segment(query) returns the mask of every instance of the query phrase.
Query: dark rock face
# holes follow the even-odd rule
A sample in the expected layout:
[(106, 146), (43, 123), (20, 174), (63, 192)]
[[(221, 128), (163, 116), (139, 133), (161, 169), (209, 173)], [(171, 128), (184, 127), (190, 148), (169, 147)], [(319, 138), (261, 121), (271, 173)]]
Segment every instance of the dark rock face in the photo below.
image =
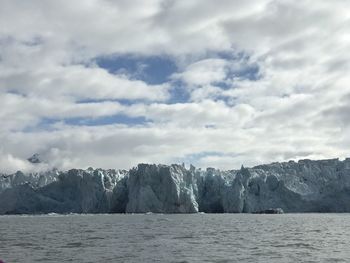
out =
[(271, 208), (269, 209), (264, 210), (260, 211), (256, 211), (252, 213), (256, 214), (282, 214), (285, 212), (280, 208)]
[(182, 165), (157, 165), (141, 164), (129, 171), (93, 169), (82, 170), (74, 169), (67, 172), (50, 171), (46, 173), (36, 174), (26, 174), (19, 172), (13, 174), (0, 176), (0, 214), (33, 213), (71, 213), (144, 213), (148, 212), (163, 213), (193, 213), (197, 212), (216, 213), (272, 213), (280, 211), (289, 212), (350, 212), (350, 160), (340, 161), (336, 159), (319, 161), (303, 160), (296, 162), (275, 163), (248, 168), (243, 167), (239, 170), (221, 171), (211, 168), (205, 170), (195, 169), (192, 165), (189, 170)]
[(40, 155), (36, 153), (36, 154), (33, 155), (29, 158), (27, 160), (32, 163), (35, 164), (41, 163), (41, 161), (39, 156)]
[(110, 208), (110, 212), (115, 213), (124, 213), (126, 212), (126, 208), (129, 200), (129, 193), (127, 183), (128, 182), (127, 177), (124, 177), (118, 182), (113, 190)]

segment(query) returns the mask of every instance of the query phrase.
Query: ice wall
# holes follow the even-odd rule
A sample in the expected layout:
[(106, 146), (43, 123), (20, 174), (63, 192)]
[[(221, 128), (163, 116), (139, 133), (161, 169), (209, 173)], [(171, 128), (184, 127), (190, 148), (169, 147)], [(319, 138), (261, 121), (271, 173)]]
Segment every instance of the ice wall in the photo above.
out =
[(182, 165), (166, 165), (140, 164), (129, 171), (115, 170), (90, 169), (84, 170), (74, 169), (66, 172), (52, 171), (39, 174), (24, 174), (20, 172), (9, 175), (0, 175), (0, 214), (25, 213), (47, 213), (51, 212), (62, 213), (144, 213), (148, 212), (163, 213), (194, 213), (198, 212), (217, 213), (244, 213), (257, 212), (272, 208), (281, 208), (286, 212), (350, 212), (350, 158), (343, 161), (333, 159), (317, 161), (306, 160), (275, 163), (248, 168), (243, 167), (239, 170), (222, 171), (211, 168), (204, 170), (196, 169), (192, 166), (188, 170)]

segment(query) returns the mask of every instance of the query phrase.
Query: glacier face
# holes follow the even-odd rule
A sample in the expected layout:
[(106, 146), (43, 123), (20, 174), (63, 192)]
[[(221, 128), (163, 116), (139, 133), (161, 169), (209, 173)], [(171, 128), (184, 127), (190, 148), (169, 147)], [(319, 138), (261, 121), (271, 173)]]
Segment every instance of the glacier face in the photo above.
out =
[(135, 212), (180, 213), (193, 213), (198, 212), (198, 205), (196, 199), (196, 186), (194, 174), (190, 171), (186, 170), (183, 166), (175, 165), (168, 166), (164, 165), (155, 165), (139, 164), (137, 168), (130, 170), (128, 182), (128, 202), (126, 208), (126, 212), (132, 213)]
[(263, 211), (272, 208), (281, 208), (286, 212), (350, 212), (350, 158), (343, 161), (333, 159), (316, 161), (308, 160), (292, 161), (280, 163), (275, 163), (248, 168), (243, 167), (239, 170), (221, 171), (210, 167), (205, 170), (197, 169), (192, 166), (188, 170), (182, 165), (166, 165), (140, 164), (130, 170), (74, 169), (64, 172), (55, 170), (39, 173), (25, 174), (21, 172), (8, 175), (0, 175), (0, 214), (27, 213), (140, 213), (152, 212), (159, 213), (194, 213), (198, 212), (215, 213), (246, 213)]

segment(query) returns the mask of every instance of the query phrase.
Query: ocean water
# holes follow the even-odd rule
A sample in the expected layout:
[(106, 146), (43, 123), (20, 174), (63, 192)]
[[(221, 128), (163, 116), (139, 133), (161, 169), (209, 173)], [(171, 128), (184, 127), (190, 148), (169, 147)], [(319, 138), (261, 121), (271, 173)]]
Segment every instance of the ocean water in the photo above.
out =
[(33, 216), (0, 216), (0, 259), (7, 263), (26, 262), (161, 262), (350, 262), (350, 214), (293, 214), (271, 215), (236, 214), (189, 214), (185, 215), (151, 214), (115, 214), (111, 215), (102, 214), (98, 215), (55, 215)]

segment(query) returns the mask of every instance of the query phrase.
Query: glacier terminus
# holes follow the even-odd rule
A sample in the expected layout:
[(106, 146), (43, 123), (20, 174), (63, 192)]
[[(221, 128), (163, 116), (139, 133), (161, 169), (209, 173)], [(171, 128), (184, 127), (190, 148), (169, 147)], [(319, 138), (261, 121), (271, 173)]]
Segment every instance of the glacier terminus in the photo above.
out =
[[(20, 171), (12, 174), (0, 174), (0, 214), (32, 214), (55, 213), (193, 213), (201, 212), (210, 213), (252, 213), (275, 209), (289, 213), (298, 212), (350, 212), (350, 158), (342, 161), (338, 159), (318, 160), (305, 160), (274, 163), (236, 170), (221, 171), (213, 168), (198, 169), (191, 165), (189, 169), (182, 165), (175, 164), (171, 165), (139, 164), (130, 170), (100, 169), (73, 169), (66, 171), (60, 171), (55, 169), (44, 172), (32, 173), (24, 173)], [(31, 161), (37, 163), (38, 159), (36, 155)]]

